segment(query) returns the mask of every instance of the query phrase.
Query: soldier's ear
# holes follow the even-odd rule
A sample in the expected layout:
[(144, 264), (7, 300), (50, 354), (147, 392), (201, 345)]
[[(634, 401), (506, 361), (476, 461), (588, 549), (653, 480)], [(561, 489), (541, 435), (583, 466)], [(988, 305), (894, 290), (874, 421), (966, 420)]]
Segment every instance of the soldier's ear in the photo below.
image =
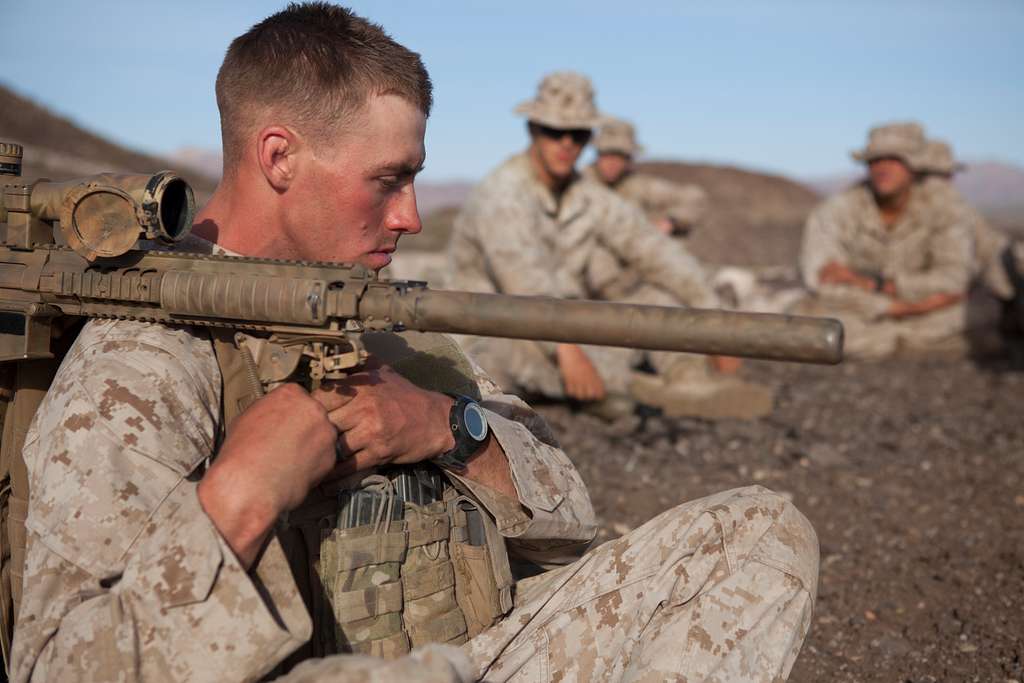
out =
[(302, 142), (294, 131), (283, 126), (273, 125), (265, 128), (260, 131), (257, 142), (257, 161), (263, 175), (269, 184), (278, 192), (286, 191), (291, 185), (296, 175), (298, 164), (298, 152)]

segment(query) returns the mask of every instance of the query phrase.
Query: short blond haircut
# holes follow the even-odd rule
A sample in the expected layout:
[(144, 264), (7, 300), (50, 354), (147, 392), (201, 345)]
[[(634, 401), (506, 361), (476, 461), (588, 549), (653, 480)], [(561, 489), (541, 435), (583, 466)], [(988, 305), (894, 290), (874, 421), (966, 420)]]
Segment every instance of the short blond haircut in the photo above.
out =
[(394, 41), (381, 27), (342, 7), (323, 2), (294, 3), (257, 24), (231, 43), (216, 79), (217, 104), (220, 111), (225, 176), (234, 171), (254, 130), (268, 112), (318, 142), (338, 132), (372, 95), (394, 94), (415, 105), (428, 117), (432, 104), (432, 83), (419, 55)]

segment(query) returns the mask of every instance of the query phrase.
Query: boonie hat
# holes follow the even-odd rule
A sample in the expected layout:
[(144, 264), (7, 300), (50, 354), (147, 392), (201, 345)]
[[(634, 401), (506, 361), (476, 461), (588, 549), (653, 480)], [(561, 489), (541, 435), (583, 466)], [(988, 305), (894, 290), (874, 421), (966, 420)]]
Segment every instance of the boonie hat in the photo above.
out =
[(627, 121), (611, 117), (605, 119), (595, 137), (594, 144), (599, 154), (617, 153), (632, 156), (642, 153), (643, 148), (637, 143), (634, 126)]
[(965, 170), (966, 165), (955, 160), (951, 147), (947, 142), (934, 139), (927, 142), (921, 170), (927, 173), (935, 173), (949, 175)]
[(560, 130), (581, 129), (591, 129), (599, 125), (603, 119), (596, 107), (594, 89), (589, 79), (581, 74), (569, 71), (559, 71), (545, 76), (539, 85), (535, 99), (518, 104), (514, 111), (526, 117), (529, 121)]
[(870, 130), (867, 147), (851, 152), (851, 156), (858, 161), (867, 162), (886, 157), (896, 157), (905, 162), (912, 170), (920, 171), (926, 150), (926, 140), (923, 127), (915, 122), (898, 122), (875, 127)]

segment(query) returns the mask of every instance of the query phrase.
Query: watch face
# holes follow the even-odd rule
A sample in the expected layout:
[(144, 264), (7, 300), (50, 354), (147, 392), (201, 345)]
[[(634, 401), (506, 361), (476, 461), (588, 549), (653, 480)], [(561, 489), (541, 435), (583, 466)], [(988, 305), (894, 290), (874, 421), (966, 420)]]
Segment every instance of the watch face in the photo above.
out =
[(482, 441), (486, 438), (488, 431), (488, 425), (485, 417), (479, 405), (475, 403), (467, 403), (463, 413), (464, 424), (467, 432), (470, 437), (477, 441)]

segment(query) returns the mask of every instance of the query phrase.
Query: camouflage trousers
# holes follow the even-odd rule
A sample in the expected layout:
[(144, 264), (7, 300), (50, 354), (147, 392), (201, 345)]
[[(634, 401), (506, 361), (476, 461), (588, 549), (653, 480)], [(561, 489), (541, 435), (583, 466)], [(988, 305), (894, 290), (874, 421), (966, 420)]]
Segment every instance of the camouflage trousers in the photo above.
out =
[[(557, 362), (549, 346), (531, 341), (493, 338), (467, 337), (458, 339), (464, 351), (480, 365), (505, 391), (561, 399), (566, 398)], [(665, 352), (649, 352), (625, 348), (594, 346), (582, 346), (583, 350), (593, 363), (609, 392), (623, 395), (627, 394), (632, 372), (646, 361), (659, 374), (671, 373), (674, 378), (693, 383), (706, 379), (710, 373), (706, 357), (692, 354)], [(668, 293), (653, 287), (641, 286), (628, 295), (616, 300), (623, 303), (669, 306), (679, 306), (678, 301)]]
[(800, 512), (783, 497), (755, 485), (714, 495), (673, 508), (620, 538), (603, 544), (573, 564), (518, 582), (515, 608), (504, 620), (463, 646), (476, 668), (477, 679), (490, 682), (577, 681), (775, 681), (787, 677), (809, 628), (818, 575), (818, 544), (814, 530)]

